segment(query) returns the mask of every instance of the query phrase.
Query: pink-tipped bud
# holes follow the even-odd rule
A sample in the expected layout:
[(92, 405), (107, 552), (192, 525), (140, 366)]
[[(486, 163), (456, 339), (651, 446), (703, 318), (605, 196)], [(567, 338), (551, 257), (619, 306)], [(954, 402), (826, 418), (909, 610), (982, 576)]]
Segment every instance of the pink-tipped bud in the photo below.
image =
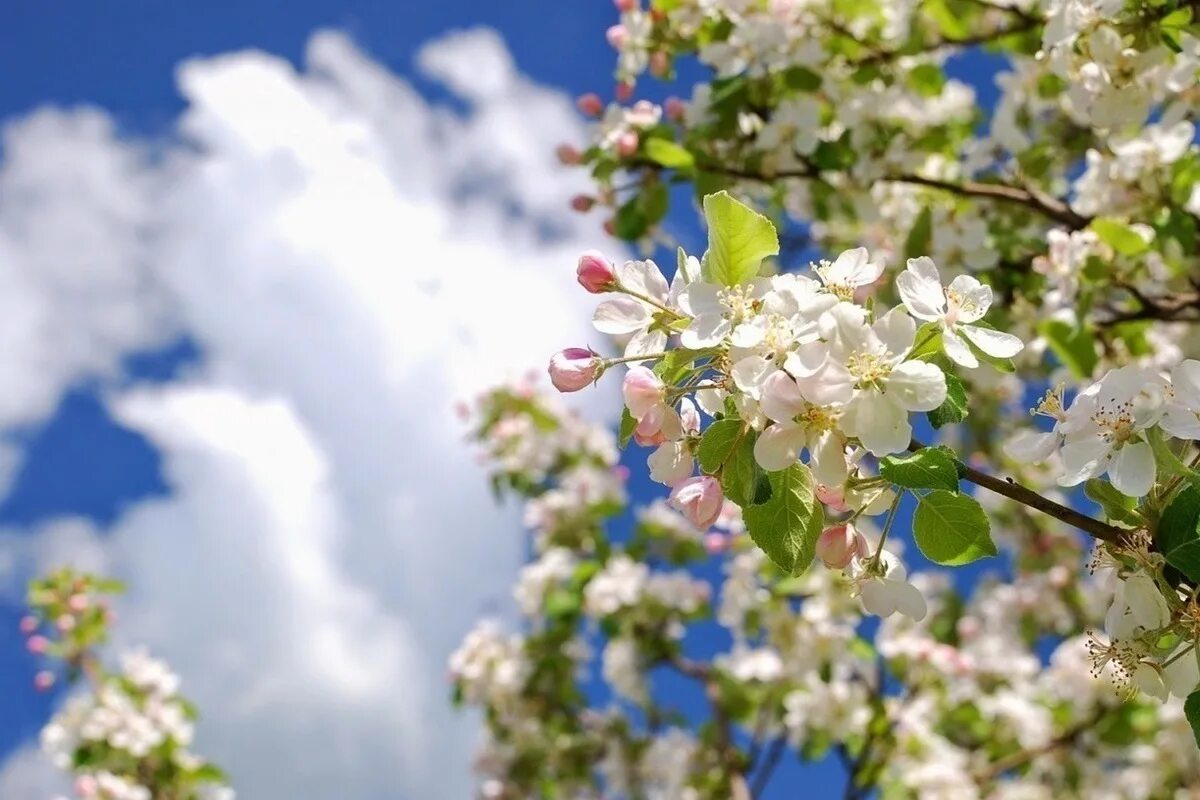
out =
[(836, 511), (843, 512), (849, 510), (845, 500), (844, 490), (840, 487), (830, 487), (824, 484), (818, 484), (815, 494), (818, 500), (823, 504)]
[(637, 153), (640, 139), (636, 131), (626, 131), (619, 136), (616, 143), (616, 151), (619, 157), (624, 158), (629, 158)]
[(43, 670), (35, 674), (34, 681), (34, 686), (37, 691), (42, 692), (49, 690), (54, 685), (55, 677), (53, 673)]
[(36, 631), (39, 626), (38, 619), (30, 615), (22, 617), (19, 624), (19, 629), (21, 633), (27, 636)]
[(816, 546), (816, 555), (829, 569), (843, 569), (849, 565), (855, 556), (863, 557), (864, 553), (860, 548), (860, 542), (865, 543), (854, 527), (848, 524), (843, 524), (830, 527), (824, 530), (818, 539)]
[(599, 375), (600, 361), (591, 349), (579, 348), (567, 348), (553, 355), (547, 368), (552, 384), (561, 392), (572, 392), (581, 390), (595, 381)]
[(680, 122), (685, 118), (687, 107), (686, 101), (674, 96), (670, 96), (664, 102), (664, 109), (667, 117), (673, 121)]
[(594, 206), (596, 201), (593, 197), (586, 195), (580, 194), (574, 196), (571, 200), (571, 208), (576, 211), (581, 213), (585, 213), (591, 210)]
[(606, 39), (613, 48), (619, 50), (626, 46), (629, 41), (629, 33), (623, 24), (617, 24), (608, 28), (606, 32)]
[(577, 98), (576, 105), (579, 111), (588, 116), (597, 117), (601, 115), (604, 109), (604, 103), (596, 93), (586, 93)]
[(638, 0), (614, 0), (614, 4), (617, 10), (621, 13), (628, 13), (634, 10), (638, 7)]
[(707, 552), (712, 555), (718, 555), (724, 553), (729, 547), (731, 538), (724, 534), (715, 532), (710, 532), (704, 536), (704, 545)]
[(671, 68), (671, 60), (669, 55), (663, 51), (656, 51), (650, 55), (649, 65), (649, 69), (652, 75), (659, 78), (664, 78), (669, 75)]
[(632, 438), (635, 443), (640, 447), (657, 447), (667, 441), (666, 435), (659, 426), (655, 426), (653, 430), (649, 433), (642, 433), (640, 429), (643, 426), (639, 423), (638, 428), (635, 428)]
[(614, 266), (598, 251), (591, 250), (583, 253), (580, 257), (577, 264), (577, 279), (579, 284), (590, 293), (597, 294), (609, 291), (614, 287), (616, 280)]
[(671, 506), (680, 512), (699, 530), (707, 530), (719, 517), (724, 501), (723, 492), (718, 481), (713, 476), (700, 476), (690, 478), (674, 487), (668, 501)]
[(616, 226), (614, 218), (609, 218), (603, 222), (602, 228), (607, 235), (612, 236), (616, 236)]
[(629, 101), (632, 98), (634, 90), (634, 84), (631, 82), (624, 82), (617, 84), (615, 90), (615, 96), (618, 102), (625, 103)]
[(644, 366), (638, 365), (629, 369), (623, 381), (622, 392), (625, 404), (634, 418), (640, 420), (647, 415), (652, 408), (663, 402), (665, 391), (665, 384), (650, 369)]
[(570, 166), (581, 164), (583, 157), (582, 151), (575, 147), (566, 143), (562, 143), (556, 149), (556, 157), (561, 164)]
[(46, 637), (39, 635), (33, 635), (27, 641), (27, 649), (34, 654), (44, 654), (47, 650), (49, 645), (49, 641)]

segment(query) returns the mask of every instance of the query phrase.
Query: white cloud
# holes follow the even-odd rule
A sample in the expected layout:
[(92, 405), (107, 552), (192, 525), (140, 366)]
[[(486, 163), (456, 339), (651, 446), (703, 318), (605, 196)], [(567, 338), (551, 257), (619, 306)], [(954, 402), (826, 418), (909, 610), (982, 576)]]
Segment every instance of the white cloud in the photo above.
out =
[[(498, 379), (541, 368), (550, 350), (591, 340), (588, 298), (574, 285), (572, 263), (579, 250), (598, 245), (598, 226), (565, 210), (584, 180), (553, 163), (553, 143), (584, 138), (568, 98), (520, 77), (495, 33), (474, 31), (451, 35), (422, 52), (420, 65), (468, 102), (465, 116), (432, 105), (337, 34), (321, 32), (310, 43), (305, 74), (266, 54), (244, 53), (184, 64), (178, 78), (189, 107), (179, 123), (182, 140), (148, 166), (143, 145), (116, 142), (102, 114), (58, 114), (39, 147), (72, 149), (78, 126), (90, 126), (96, 157), (126, 166), (94, 171), (96, 197), (138, 195), (127, 250), (117, 250), (100, 283), (133, 309), (123, 326), (91, 307), (67, 342), (119, 328), (103, 357), (65, 359), (56, 376), (111, 371), (115, 355), (179, 328), (198, 341), (205, 359), (183, 383), (111, 394), (114, 415), (162, 450), (171, 496), (138, 504), (101, 535), (79, 520), (52, 523), (34, 537), (8, 536), (0, 545), (16, 563), (46, 563), (68, 553), (108, 567), (130, 583), (120, 633), (172, 660), (205, 713), (199, 749), (229, 769), (243, 798), (346, 797), (466, 798), (473, 727), (447, 707), (444, 658), (475, 616), (508, 605), (508, 588), (525, 547), (512, 513), (497, 511), (463, 441), (452, 403)], [(32, 184), (60, 214), (97, 220), (98, 209), (66, 206), (69, 184), (35, 153)], [(38, 296), (39, 312), (93, 297), (94, 285), (64, 270), (63, 284)], [(19, 278), (45, 260), (32, 244), (10, 269)], [(38, 407), (43, 415), (69, 378), (52, 377)], [(19, 362), (9, 369), (14, 379), (33, 365)]]

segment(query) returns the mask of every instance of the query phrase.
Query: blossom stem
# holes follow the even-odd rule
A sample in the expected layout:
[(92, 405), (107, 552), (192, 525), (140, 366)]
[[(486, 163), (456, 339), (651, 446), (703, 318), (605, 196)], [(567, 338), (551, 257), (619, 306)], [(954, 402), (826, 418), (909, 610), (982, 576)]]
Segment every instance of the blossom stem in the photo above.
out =
[(903, 494), (904, 493), (897, 491), (889, 509), (888, 515), (885, 521), (877, 547), (872, 559), (873, 568), (878, 569), (884, 544), (897, 515), (898, 507)]
[(606, 369), (617, 364), (647, 361), (665, 358), (669, 354), (666, 352), (660, 352), (636, 356), (629, 356), (609, 358), (603, 359), (604, 368)]
[[(977, 485), (1044, 513), (1082, 531), (1099, 540), (1112, 543), (1118, 542), (1126, 531), (1057, 503), (1010, 479), (1000, 479), (977, 470), (959, 460), (960, 472), (966, 480)], [(909, 446), (910, 451), (917, 452), (926, 446), (913, 438)]]
[(618, 282), (616, 285), (617, 291), (639, 300), (655, 307), (671, 315), (676, 319), (681, 318), (678, 313), (660, 302), (648, 296), (627, 288)]

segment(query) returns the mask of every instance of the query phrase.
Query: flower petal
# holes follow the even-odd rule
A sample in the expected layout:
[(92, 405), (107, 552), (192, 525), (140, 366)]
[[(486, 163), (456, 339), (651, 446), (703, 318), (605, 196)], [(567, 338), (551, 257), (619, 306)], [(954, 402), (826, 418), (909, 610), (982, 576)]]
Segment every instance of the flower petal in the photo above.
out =
[(946, 356), (955, 363), (967, 368), (975, 368), (979, 366), (978, 360), (966, 342), (953, 331), (944, 329), (942, 343)]
[(897, 365), (887, 379), (887, 392), (904, 408), (911, 411), (930, 411), (937, 408), (945, 401), (947, 392), (945, 374), (936, 365), (921, 361), (907, 361)]
[(921, 257), (908, 260), (906, 270), (896, 277), (896, 287), (904, 305), (913, 316), (926, 321), (933, 321), (941, 319), (945, 310), (945, 297), (937, 267), (929, 257)]
[(618, 297), (601, 302), (593, 314), (593, 325), (599, 332), (611, 335), (622, 335), (632, 333), (646, 326), (651, 318), (650, 314), (644, 303), (628, 297)]
[(876, 456), (882, 456), (904, 451), (911, 440), (911, 430), (906, 411), (889, 395), (884, 395), (874, 391), (864, 391), (857, 394), (846, 407), (841, 422), (842, 429), (849, 435), (857, 437), (866, 449)]
[(1116, 450), (1112, 459), (1108, 466), (1108, 475), (1114, 486), (1125, 495), (1133, 497), (1142, 497), (1149, 493), (1154, 484), (1156, 472), (1153, 452), (1149, 444), (1142, 442), (1128, 443)]
[(961, 325), (957, 328), (968, 340), (984, 353), (995, 358), (1010, 358), (1018, 354), (1025, 347), (1021, 339), (1012, 334), (972, 325)]
[(793, 423), (781, 423), (769, 426), (756, 440), (754, 446), (754, 455), (757, 462), (763, 469), (770, 472), (785, 469), (797, 461), (806, 441), (804, 429)]

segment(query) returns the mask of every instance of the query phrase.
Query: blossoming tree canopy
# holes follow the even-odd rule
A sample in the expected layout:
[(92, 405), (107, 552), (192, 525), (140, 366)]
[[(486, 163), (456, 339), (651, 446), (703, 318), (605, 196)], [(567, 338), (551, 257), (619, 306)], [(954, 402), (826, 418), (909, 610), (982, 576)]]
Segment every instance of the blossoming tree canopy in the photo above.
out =
[(96, 650), (107, 641), (113, 615), (107, 597), (122, 591), (121, 583), (63, 568), (32, 582), (29, 591), (30, 614), (20, 622), (30, 652), (60, 662), (57, 671), (49, 668), (38, 673), (34, 682), (39, 690), (49, 689), (62, 673), (70, 683), (86, 683), (86, 690), (73, 695), (41, 732), (41, 747), (57, 767), (73, 775), (75, 793), (82, 800), (235, 800), (221, 770), (190, 752), (197, 710), (179, 692), (180, 680), (165, 663), (138, 649), (123, 653), (119, 672), (107, 671)]
[[(650, 477), (671, 488), (669, 503), (701, 530), (711, 525), (724, 498), (737, 505), (749, 537), (785, 576), (803, 576), (814, 558), (847, 574), (866, 612), (924, 620), (930, 609), (888, 541), (903, 496), (913, 495), (912, 539), (930, 562), (957, 567), (997, 553), (989, 492), (1018, 507), (1024, 526), (1042, 517), (1093, 537), (1099, 563), (1118, 579), (1102, 637), (1092, 639), (1094, 668), (1156, 697), (1181, 696), (1193, 725), (1200, 723), (1200, 453), (1200, 361), (1193, 359), (1199, 308), (1200, 149), (1194, 144), (1200, 40), (1191, 2), (926, 0), (916, 3), (691, 2), (618, 0), (622, 20), (607, 33), (618, 54), (618, 101), (606, 108), (596, 95), (581, 98), (579, 108), (600, 118), (591, 146), (559, 149), (563, 161), (589, 168), (598, 191), (575, 202), (577, 209), (609, 208), (611, 232), (648, 248), (661, 238), (672, 183), (691, 183), (708, 229), (708, 246), (701, 259), (679, 251), (671, 279), (650, 259), (613, 266), (595, 252), (580, 258), (577, 277), (585, 290), (604, 296), (593, 317), (598, 331), (621, 339), (625, 353), (613, 359), (576, 347), (551, 359), (550, 378), (561, 391), (577, 391), (622, 364), (624, 405), (619, 442), (650, 447)], [(953, 77), (957, 56), (979, 46), (1002, 56), (998, 101), (984, 114), (969, 86)], [(643, 72), (670, 81), (677, 61), (694, 57), (712, 71), (687, 100), (632, 101)], [(797, 236), (838, 256), (796, 273), (780, 246)], [(929, 447), (913, 437), (914, 415), (923, 415), (942, 442)], [(1057, 489), (1081, 486), (1098, 514)], [(873, 546), (856, 529), (882, 519)], [(1025, 416), (1026, 390), (1044, 395)]]

